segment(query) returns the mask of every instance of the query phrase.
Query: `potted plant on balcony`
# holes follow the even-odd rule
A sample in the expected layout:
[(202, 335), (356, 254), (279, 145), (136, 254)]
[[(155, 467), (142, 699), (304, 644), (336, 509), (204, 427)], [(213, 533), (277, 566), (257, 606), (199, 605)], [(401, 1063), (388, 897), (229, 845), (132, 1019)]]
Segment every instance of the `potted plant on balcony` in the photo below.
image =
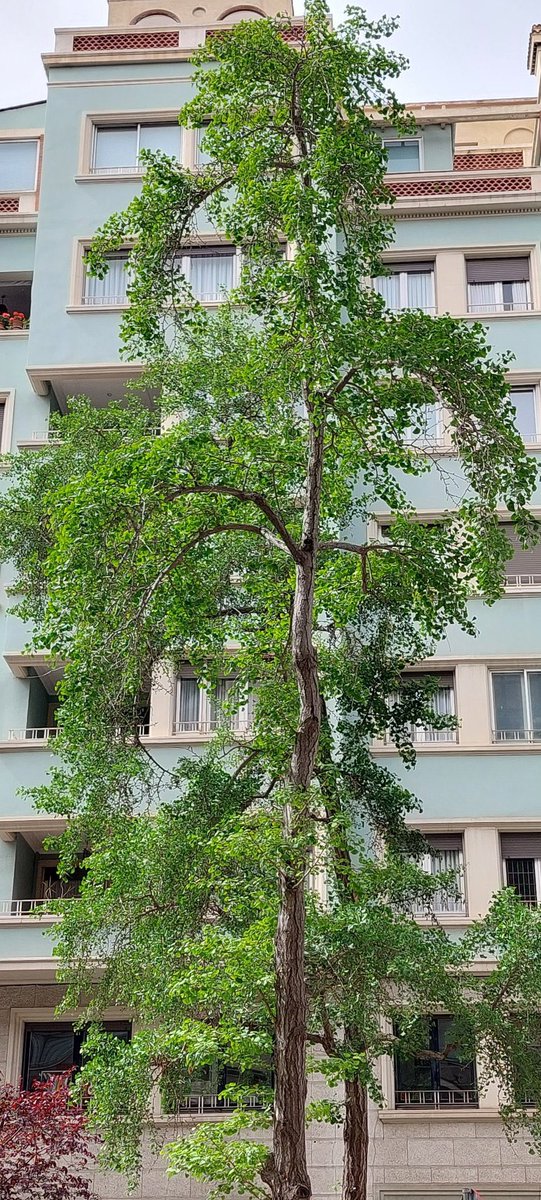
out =
[(20, 312), (15, 311), (11, 314), (10, 321), (10, 329), (14, 330), (16, 329), (21, 330), (26, 327), (26, 318), (24, 314)]

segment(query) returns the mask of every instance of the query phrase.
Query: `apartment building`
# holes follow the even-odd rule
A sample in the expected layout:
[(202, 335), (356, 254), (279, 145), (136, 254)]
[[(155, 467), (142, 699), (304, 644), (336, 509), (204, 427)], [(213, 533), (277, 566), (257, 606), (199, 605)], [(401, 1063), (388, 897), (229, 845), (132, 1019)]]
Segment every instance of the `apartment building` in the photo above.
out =
[[(197, 133), (179, 129), (175, 114), (191, 93), (190, 55), (220, 23), (284, 10), (283, 0), (262, 0), (258, 7), (227, 7), (227, 0), (212, 0), (192, 9), (186, 0), (168, 0), (167, 10), (150, 11), (146, 0), (110, 0), (107, 28), (57, 30), (54, 52), (43, 55), (48, 81), (48, 101), (0, 111), (0, 450), (36, 448), (48, 441), (50, 413), (65, 411), (68, 396), (84, 394), (100, 407), (121, 396), (138, 369), (119, 357), (119, 325), (126, 302), (126, 253), (112, 256), (108, 276), (100, 281), (86, 277), (82, 258), (95, 230), (108, 215), (126, 205), (141, 184), (140, 149), (161, 148), (189, 166), (202, 159)], [(384, 130), (396, 207), (396, 240), (386, 256), (390, 272), (374, 282), (391, 308), (413, 306), (484, 322), (495, 350), (511, 349), (516, 357), (508, 375), (519, 427), (531, 454), (541, 454), (541, 150), (538, 96), (523, 99), (415, 104), (416, 135), (402, 139)], [(515, 886), (527, 905), (541, 900), (541, 551), (524, 552), (517, 546), (507, 566), (505, 597), (490, 609), (472, 599), (479, 632), (475, 640), (451, 627), (426, 669), (438, 673), (437, 711), (457, 714), (458, 730), (414, 729), (418, 766), (406, 780), (423, 802), (417, 821), (430, 841), (427, 869), (455, 868), (462, 885), (462, 899), (439, 897), (440, 919), (457, 934), (489, 905), (490, 897), (504, 882)], [(51, 818), (36, 815), (20, 791), (43, 780), (55, 731), (57, 671), (42, 656), (25, 654), (26, 630), (7, 611), (8, 572), (3, 572), (0, 697), (0, 1070), (13, 1083), (77, 1063), (81, 1041), (68, 1020), (53, 1017), (60, 994), (50, 950), (47, 900), (62, 892), (54, 859), (44, 850), (44, 839), (59, 827)], [(419, 1200), (461, 1196), (463, 1189), (478, 1186), (484, 1200), (523, 1200), (540, 1194), (541, 1166), (522, 1144), (509, 1146), (498, 1121), (496, 1089), (482, 1090), (475, 1065), (449, 1062), (437, 1068), (384, 1065), (385, 1111), (372, 1111), (371, 1185), (373, 1200)], [(167, 767), (183, 749), (204, 745), (220, 722), (232, 680), (224, 679), (213, 696), (204, 694), (187, 668), (175, 681), (164, 677), (141, 700), (141, 735)], [(420, 520), (437, 521), (449, 504), (441, 473), (459, 482), (444, 413), (432, 408), (420, 441), (435, 459), (430, 473), (408, 482)], [(238, 263), (234, 249), (220, 245), (209, 226), (183, 264), (201, 301), (212, 307), (235, 281)], [(340, 1185), (340, 1133), (317, 1128), (308, 1140), (315, 1195), (333, 1197)], [(195, 1184), (165, 1180), (163, 1164), (148, 1152), (139, 1197), (197, 1196)], [(223, 1112), (214, 1079), (190, 1100), (179, 1120), (211, 1120)], [(445, 1039), (446, 1015), (427, 1014), (427, 1036), (433, 1049)], [(530, 36), (529, 63), (534, 79), (541, 79), (541, 25)], [(122, 1180), (100, 1177), (97, 1187), (102, 1200), (126, 1194)], [(391, 743), (374, 746), (378, 760), (405, 776)], [(105, 1015), (120, 1037), (130, 1037), (130, 1014), (113, 1011)], [(368, 535), (383, 538), (390, 514), (381, 510)], [(249, 730), (250, 705), (235, 716), (237, 731)], [(157, 1108), (156, 1119), (167, 1135), (168, 1115)]]

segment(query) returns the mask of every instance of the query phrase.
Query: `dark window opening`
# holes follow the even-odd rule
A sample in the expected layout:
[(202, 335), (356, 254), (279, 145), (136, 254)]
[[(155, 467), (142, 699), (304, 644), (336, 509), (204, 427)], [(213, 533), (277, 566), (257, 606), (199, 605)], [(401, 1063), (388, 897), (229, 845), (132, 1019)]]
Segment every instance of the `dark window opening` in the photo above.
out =
[(475, 1062), (461, 1059), (460, 1048), (454, 1044), (453, 1019), (448, 1016), (428, 1018), (426, 1034), (426, 1057), (420, 1052), (410, 1058), (397, 1054), (395, 1061), (395, 1108), (412, 1108), (419, 1107), (440, 1108), (470, 1106), (477, 1107), (478, 1097)]
[[(74, 1068), (79, 1069), (82, 1064), (82, 1048), (86, 1034), (85, 1030), (75, 1030), (71, 1024), (59, 1022), (41, 1023), (25, 1025), (22, 1082), (23, 1088), (30, 1089), (36, 1081), (45, 1082)], [(131, 1038), (131, 1022), (103, 1022), (104, 1031), (109, 1032), (126, 1042)]]

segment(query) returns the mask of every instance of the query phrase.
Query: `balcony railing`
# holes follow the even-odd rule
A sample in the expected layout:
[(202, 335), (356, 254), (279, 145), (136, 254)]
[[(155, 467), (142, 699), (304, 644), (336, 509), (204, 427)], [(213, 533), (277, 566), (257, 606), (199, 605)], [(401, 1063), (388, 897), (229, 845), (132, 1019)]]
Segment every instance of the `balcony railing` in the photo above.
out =
[(245, 733), (249, 731), (251, 727), (251, 723), (248, 718), (240, 717), (233, 717), (229, 719), (223, 717), (212, 720), (178, 721), (173, 722), (173, 734), (190, 733), (207, 735), (221, 730), (232, 733)]
[[(234, 1100), (229, 1097), (222, 1097), (218, 1094), (192, 1094), (181, 1098), (173, 1111), (179, 1114), (186, 1113), (204, 1114), (214, 1112), (234, 1111), (237, 1106)], [(243, 1098), (243, 1106), (252, 1109), (261, 1109), (263, 1105), (261, 1095), (254, 1094)]]
[(445, 1091), (423, 1090), (397, 1091), (395, 1095), (395, 1108), (420, 1108), (443, 1109), (465, 1107), (478, 1107), (478, 1093), (477, 1089), (460, 1091)]
[(541, 574), (533, 574), (506, 574), (505, 579), (505, 587), (509, 589), (541, 588)]
[(83, 295), (81, 302), (84, 307), (100, 307), (125, 306), (128, 302), (126, 293), (118, 295), (97, 296), (91, 297)]
[(428, 726), (424, 727), (416, 726), (411, 727), (411, 735), (413, 743), (456, 743), (458, 739), (458, 730), (454, 728), (447, 728), (439, 729)]
[(52, 919), (55, 916), (49, 912), (50, 900), (43, 898), (33, 898), (35, 899), (12, 900), (0, 900), (0, 918), (21, 918), (35, 914), (45, 916), (50, 915)]
[(47, 741), (53, 739), (58, 733), (58, 729), (55, 725), (51, 727), (38, 727), (18, 729), (10, 729), (8, 735), (9, 741)]
[(534, 311), (534, 306), (533, 301), (524, 301), (522, 302), (505, 302), (485, 303), (477, 304), (468, 302), (467, 311), (471, 314), (485, 314), (489, 315), (493, 313)]
[(523, 729), (492, 729), (492, 741), (495, 743), (535, 743), (541, 742), (541, 728), (529, 729), (521, 728)]

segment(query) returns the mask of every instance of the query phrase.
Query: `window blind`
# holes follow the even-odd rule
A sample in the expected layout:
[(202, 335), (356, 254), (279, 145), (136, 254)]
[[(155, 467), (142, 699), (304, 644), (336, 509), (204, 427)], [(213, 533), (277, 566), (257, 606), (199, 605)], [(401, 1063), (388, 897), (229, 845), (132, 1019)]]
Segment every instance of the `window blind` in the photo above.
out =
[(471, 284), (493, 282), (512, 282), (529, 281), (530, 277), (529, 264), (529, 257), (508, 258), (497, 258), (471, 259), (466, 261), (467, 282)]
[(523, 549), (512, 525), (503, 523), (502, 527), (512, 545), (511, 555), (505, 567), (506, 576), (532, 576), (541, 575), (541, 539), (538, 545), (530, 549)]
[(463, 838), (461, 833), (454, 834), (449, 833), (445, 834), (426, 834), (426, 840), (430, 848), (434, 854), (441, 854), (449, 852), (461, 851), (463, 846)]
[(528, 858), (541, 859), (541, 832), (535, 832), (531, 833), (511, 833), (501, 834), (501, 849), (503, 858)]

